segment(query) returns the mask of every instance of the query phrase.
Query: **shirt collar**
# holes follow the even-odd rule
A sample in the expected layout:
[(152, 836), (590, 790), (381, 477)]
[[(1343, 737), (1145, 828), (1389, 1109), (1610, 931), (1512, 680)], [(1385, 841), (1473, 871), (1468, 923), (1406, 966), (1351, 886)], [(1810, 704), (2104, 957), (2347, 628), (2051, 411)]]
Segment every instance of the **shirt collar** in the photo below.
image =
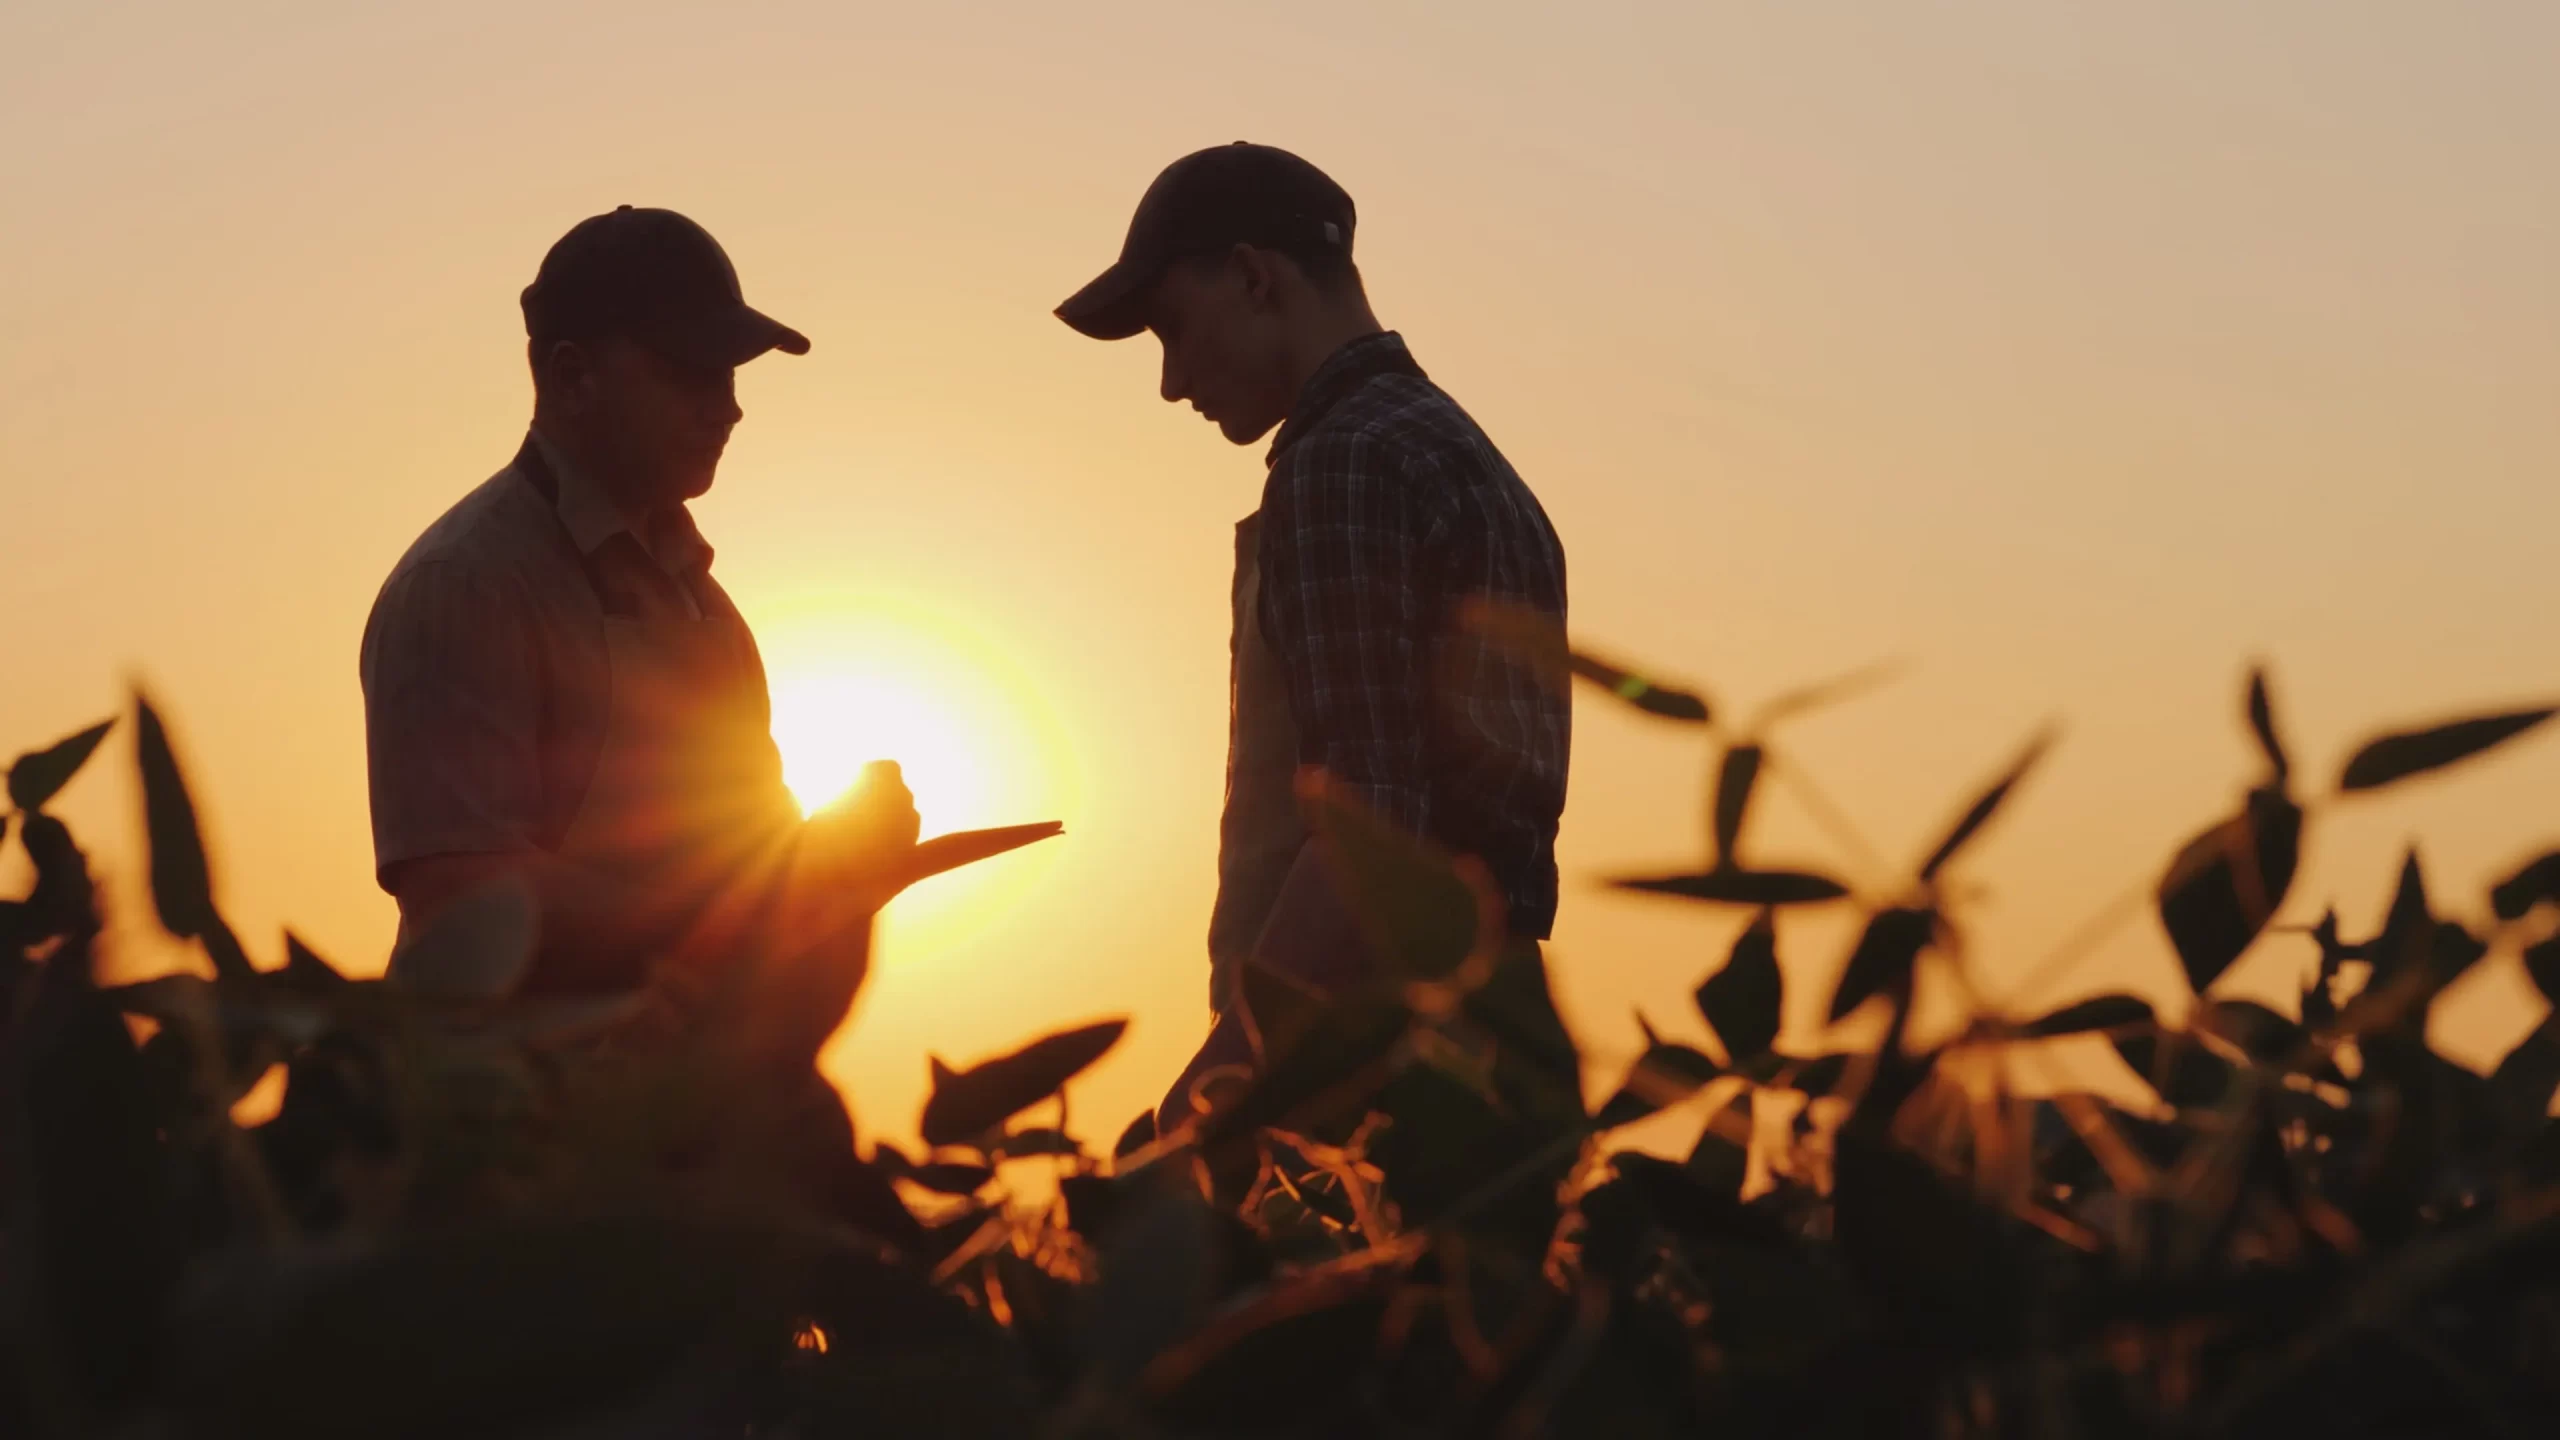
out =
[(1398, 331), (1382, 330), (1352, 339), (1337, 349), (1310, 375), (1266, 454), (1266, 466), (1275, 464), (1281, 454), (1339, 403), (1371, 379), (1383, 373), (1421, 374)]
[(684, 505), (669, 505), (650, 515), (634, 517), (622, 507), (596, 481), (535, 426), (530, 437), (557, 481), (557, 514), (581, 556), (591, 556), (617, 534), (632, 534), (668, 574), (682, 576), (708, 571), (713, 552)]

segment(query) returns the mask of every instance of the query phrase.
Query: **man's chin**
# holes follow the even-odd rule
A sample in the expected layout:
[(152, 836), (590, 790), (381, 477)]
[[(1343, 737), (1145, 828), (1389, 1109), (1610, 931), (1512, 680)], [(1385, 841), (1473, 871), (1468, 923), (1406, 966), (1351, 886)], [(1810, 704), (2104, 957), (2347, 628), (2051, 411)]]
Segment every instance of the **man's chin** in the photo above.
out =
[(1221, 419), (1216, 422), (1223, 436), (1232, 444), (1242, 446), (1254, 444), (1270, 433), (1279, 423), (1277, 418), (1258, 421)]

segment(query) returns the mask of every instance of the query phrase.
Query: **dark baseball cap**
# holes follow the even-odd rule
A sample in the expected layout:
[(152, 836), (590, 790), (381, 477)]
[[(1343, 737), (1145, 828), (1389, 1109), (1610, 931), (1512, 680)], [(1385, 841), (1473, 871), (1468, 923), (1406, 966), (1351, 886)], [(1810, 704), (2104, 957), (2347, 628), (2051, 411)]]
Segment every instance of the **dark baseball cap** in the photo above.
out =
[(1143, 302), (1154, 283), (1175, 260), (1221, 252), (1239, 243), (1304, 255), (1330, 248), (1350, 253), (1356, 216), (1349, 194), (1314, 165), (1283, 149), (1240, 141), (1187, 154), (1164, 169), (1141, 197), (1118, 260), (1056, 309), (1058, 317), (1081, 334), (1112, 341), (1134, 335), (1144, 328)]
[(773, 349), (796, 355), (810, 350), (807, 337), (746, 305), (734, 266), (714, 238), (697, 223), (671, 210), (623, 206), (579, 222), (551, 247), (521, 299), (529, 339), (540, 341), (585, 340), (627, 336), (680, 363), (706, 367), (735, 366)]

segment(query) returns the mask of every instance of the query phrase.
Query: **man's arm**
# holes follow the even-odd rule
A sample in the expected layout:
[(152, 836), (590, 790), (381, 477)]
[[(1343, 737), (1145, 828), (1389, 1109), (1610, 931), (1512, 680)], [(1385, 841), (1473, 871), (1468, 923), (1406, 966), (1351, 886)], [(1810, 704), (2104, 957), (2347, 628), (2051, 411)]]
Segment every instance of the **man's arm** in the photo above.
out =
[(657, 916), (641, 913), (628, 886), (559, 860), (542, 849), (545, 795), (541, 766), (542, 664), (530, 605), (505, 580), (461, 559), (430, 560), (396, 575), (378, 598), (364, 638), (363, 663), (369, 779), (378, 880), (400, 905), (404, 938), (419, 934), (448, 904), (505, 876), (519, 877), (531, 888), (545, 932), (595, 949), (637, 943)]
[(740, 939), (718, 929), (724, 894), (777, 888), (791, 904), (778, 923), (812, 946), (850, 939), (898, 887), (917, 838), (914, 802), (894, 770), (867, 776), (857, 793), (773, 850), (751, 836), (728, 837), (754, 853), (730, 857), (759, 872), (748, 875), (705, 854), (654, 878), (567, 860), (543, 848), (545, 794), (541, 766), (542, 663), (530, 609), (505, 581), (461, 562), (441, 560), (411, 569), (386, 586), (367, 629), (362, 666), (378, 879), (400, 904), (404, 938), (418, 935), (451, 903), (501, 880), (518, 880), (529, 888), (548, 944), (568, 953), (604, 957)]
[[(1382, 817), (1416, 835), (1427, 834), (1431, 816), (1424, 764), (1429, 654), (1423, 552), (1430, 528), (1422, 491), (1385, 447), (1357, 433), (1311, 437), (1290, 453), (1266, 490), (1261, 527), (1261, 622), (1286, 674), (1302, 764), (1319, 766)], [(1335, 991), (1369, 973), (1368, 942), (1324, 859), (1312, 844), (1301, 848), (1254, 949), (1253, 960), (1322, 990)]]
[(1419, 836), (1431, 820), (1424, 767), (1431, 605), (1424, 592), (1424, 550), (1431, 528), (1424, 491), (1393, 454), (1371, 436), (1349, 433), (1312, 436), (1287, 454), (1266, 490), (1261, 529), (1261, 616), (1267, 638), (1285, 669), (1302, 764), (1319, 765), (1377, 812)]

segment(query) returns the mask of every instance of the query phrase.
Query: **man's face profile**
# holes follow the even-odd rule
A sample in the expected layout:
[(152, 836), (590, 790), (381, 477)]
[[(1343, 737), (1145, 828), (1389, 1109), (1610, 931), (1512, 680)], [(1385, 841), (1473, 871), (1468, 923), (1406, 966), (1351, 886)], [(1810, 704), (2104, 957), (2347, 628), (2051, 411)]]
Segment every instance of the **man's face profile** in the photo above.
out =
[(650, 505), (689, 501), (709, 491), (732, 427), (743, 417), (735, 397), (734, 366), (688, 366), (628, 338), (555, 346), (552, 376), (569, 411), (607, 457), (610, 470), (632, 488), (631, 500)]
[(1218, 427), (1230, 443), (1251, 444), (1281, 422), (1291, 397), (1281, 393), (1281, 337), (1271, 256), (1239, 246), (1227, 255), (1173, 264), (1157, 282), (1148, 302), (1149, 328), (1163, 348), (1161, 395), (1169, 403), (1187, 402)]

